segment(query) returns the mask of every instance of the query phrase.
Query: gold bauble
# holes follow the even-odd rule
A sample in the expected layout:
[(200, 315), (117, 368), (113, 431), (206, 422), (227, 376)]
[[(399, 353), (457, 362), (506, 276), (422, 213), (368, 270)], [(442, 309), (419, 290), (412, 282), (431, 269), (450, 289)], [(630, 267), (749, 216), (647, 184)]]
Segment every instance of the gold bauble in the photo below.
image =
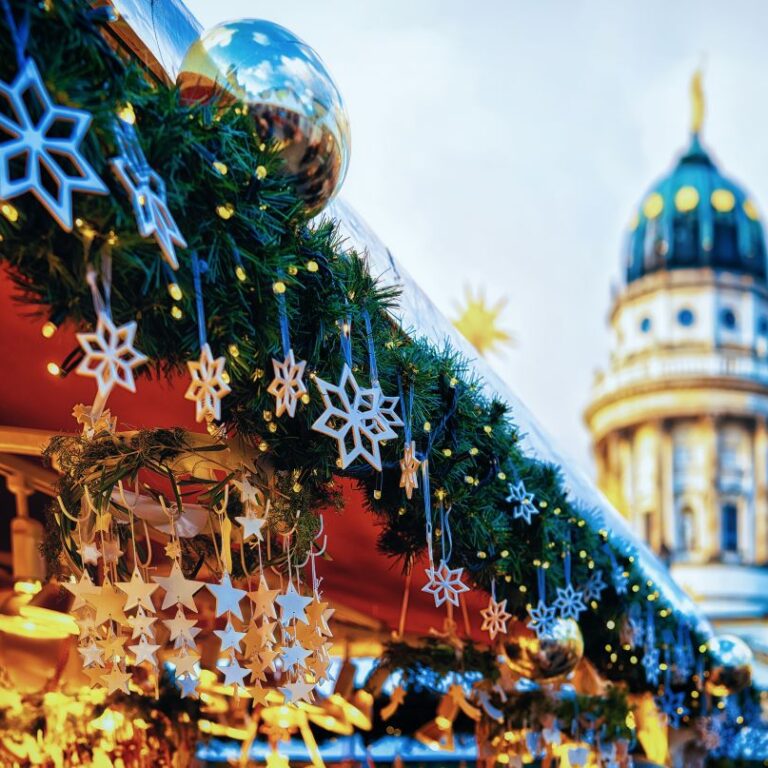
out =
[(349, 123), (340, 93), (322, 61), (314, 50), (288, 30), (271, 22), (255, 19), (243, 19), (220, 24), (207, 31), (190, 46), (182, 62), (177, 80), (182, 99), (188, 103), (199, 102), (223, 105), (238, 102), (246, 106), (256, 131), (262, 141), (276, 143), (284, 163), (284, 170), (304, 203), (308, 214), (318, 213), (337, 193), (345, 177), (350, 153)]
[(711, 664), (706, 681), (707, 692), (714, 696), (721, 697), (737, 693), (751, 684), (753, 653), (744, 641), (734, 635), (722, 635), (710, 639), (706, 645), (711, 659)]
[(584, 649), (583, 636), (576, 620), (557, 618), (549, 631), (542, 633), (539, 638), (534, 634), (521, 634), (512, 640), (508, 639), (504, 642), (505, 662), (512, 671), (521, 676), (533, 680), (552, 680), (566, 676), (575, 669), (583, 657)]

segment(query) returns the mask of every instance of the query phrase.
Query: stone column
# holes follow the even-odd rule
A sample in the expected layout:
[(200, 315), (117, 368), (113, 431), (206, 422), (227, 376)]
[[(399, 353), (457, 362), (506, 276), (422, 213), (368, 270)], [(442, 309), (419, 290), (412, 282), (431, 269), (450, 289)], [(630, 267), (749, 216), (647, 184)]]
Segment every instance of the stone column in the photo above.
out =
[(657, 426), (659, 438), (659, 465), (658, 469), (659, 485), (659, 506), (657, 515), (659, 523), (658, 543), (654, 545), (654, 550), (659, 551), (664, 544), (670, 552), (674, 553), (677, 548), (677, 528), (675, 519), (674, 486), (674, 451), (672, 435), (672, 422), (658, 421)]
[(701, 420), (702, 439), (706, 453), (704, 466), (706, 475), (705, 479), (706, 483), (703, 498), (703, 508), (704, 520), (697, 520), (697, 530), (701, 538), (701, 551), (705, 560), (718, 557), (721, 553), (721, 527), (718, 480), (719, 473), (718, 438), (718, 420), (713, 416), (704, 416)]
[(757, 414), (755, 424), (753, 442), (753, 467), (754, 529), (754, 547), (755, 563), (762, 564), (768, 560), (768, 431), (765, 417)]

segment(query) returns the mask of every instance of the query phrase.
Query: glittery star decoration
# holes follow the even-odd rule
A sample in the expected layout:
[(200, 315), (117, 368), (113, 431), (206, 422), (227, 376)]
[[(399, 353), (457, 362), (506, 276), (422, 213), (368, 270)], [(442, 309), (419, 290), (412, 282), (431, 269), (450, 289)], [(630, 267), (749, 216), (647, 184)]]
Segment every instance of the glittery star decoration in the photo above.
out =
[(98, 626), (109, 620), (115, 621), (119, 623), (126, 623), (126, 618), (124, 613), (125, 595), (121, 594), (111, 583), (105, 582), (96, 592), (89, 596), (88, 601), (95, 609), (95, 624)]
[(134, 653), (136, 665), (146, 662), (156, 667), (158, 663), (155, 655), (160, 646), (149, 642), (146, 637), (142, 636), (137, 644), (132, 645), (127, 647)]
[(647, 647), (644, 651), (642, 662), (645, 672), (646, 681), (653, 685), (658, 684), (660, 673), (660, 652), (658, 648), (654, 647)]
[(383, 397), (379, 388), (362, 389), (358, 384), (350, 368), (345, 363), (337, 386), (319, 378), (315, 379), (326, 410), (312, 425), (312, 429), (335, 439), (338, 443), (340, 468), (345, 469), (357, 458), (362, 458), (376, 470), (381, 471), (380, 442), (395, 438), (397, 434), (392, 427), (389, 414), (381, 411)]
[(107, 690), (108, 695), (118, 690), (129, 694), (128, 683), (131, 678), (131, 674), (122, 671), (115, 665), (108, 674), (102, 674), (101, 679), (102, 683)]
[(133, 126), (119, 120), (116, 125), (118, 143), (123, 151), (121, 155), (110, 160), (113, 171), (129, 197), (134, 213), (139, 234), (145, 238), (153, 235), (166, 261), (173, 271), (179, 268), (174, 246), (185, 248), (187, 244), (168, 208), (166, 187), (163, 178), (149, 167), (139, 145)]
[(312, 602), (312, 598), (302, 596), (298, 593), (293, 584), (290, 580), (285, 593), (277, 596), (276, 603), (281, 607), (281, 621), (283, 625), (287, 625), (294, 619), (308, 625), (308, 620), (306, 614), (306, 607)]
[(78, 647), (78, 651), (81, 655), (83, 660), (83, 666), (86, 667), (94, 665), (101, 666), (103, 665), (103, 650), (93, 642), (89, 644)]
[(427, 593), (433, 595), (436, 607), (440, 607), (446, 601), (455, 606), (459, 606), (459, 595), (470, 588), (462, 582), (463, 568), (451, 569), (442, 559), (438, 568), (430, 567), (425, 570), (428, 582), (421, 590)]
[(513, 519), (523, 519), (527, 524), (531, 524), (533, 514), (537, 514), (538, 511), (533, 502), (534, 498), (534, 494), (526, 491), (523, 481), (514, 484), (508, 483), (509, 494), (506, 498), (507, 502), (515, 505), (513, 512)]
[(170, 640), (174, 642), (175, 649), (195, 648), (196, 644), (195, 639), (201, 630), (196, 625), (196, 620), (186, 618), (182, 607), (178, 604), (176, 613), (173, 619), (162, 621), (168, 627), (170, 634)]
[(507, 631), (507, 622), (512, 618), (510, 613), (506, 611), (507, 600), (497, 601), (491, 596), (489, 600), (488, 606), (480, 611), (482, 619), (481, 631), (488, 631), (491, 640), (494, 640), (497, 634), (505, 634)]
[(153, 634), (152, 625), (157, 621), (157, 617), (147, 615), (143, 608), (139, 606), (134, 616), (129, 616), (126, 621), (132, 630), (132, 639), (136, 639), (143, 636), (152, 638)]
[(229, 384), (225, 380), (225, 357), (214, 358), (210, 346), (206, 343), (202, 348), (200, 357), (198, 361), (188, 361), (187, 364), (191, 378), (190, 384), (185, 394), (185, 398), (195, 402), (196, 408), (196, 421), (201, 422), (205, 420), (221, 420), (221, 399), (231, 391)]
[(63, 582), (62, 586), (70, 592), (75, 598), (71, 606), (70, 610), (74, 611), (86, 606), (89, 596), (97, 593), (99, 588), (93, 583), (87, 570), (83, 570), (79, 581), (75, 582)]
[(224, 651), (230, 649), (234, 649), (235, 651), (239, 651), (242, 640), (246, 633), (235, 630), (230, 619), (228, 620), (224, 630), (214, 630), (214, 634), (220, 638), (221, 642), (220, 651)]
[(160, 585), (166, 592), (162, 605), (162, 611), (177, 603), (181, 604), (197, 613), (197, 607), (194, 601), (194, 596), (206, 583), (186, 579), (178, 563), (174, 562), (169, 576), (154, 576), (153, 581)]
[(185, 650), (179, 654), (169, 657), (168, 661), (174, 665), (176, 675), (178, 676), (186, 674), (198, 676), (198, 666), (200, 658), (198, 654), (189, 652)]
[(252, 608), (254, 617), (262, 616), (274, 619), (276, 618), (275, 603), (276, 598), (280, 593), (279, 589), (270, 590), (266, 580), (262, 572), (260, 576), (259, 583), (257, 590), (248, 592), (248, 596), (253, 604)]
[(414, 441), (405, 444), (403, 458), (399, 461), (401, 472), (399, 487), (404, 488), (406, 496), (409, 500), (412, 498), (413, 490), (418, 488), (418, 471), (421, 465), (421, 461), (416, 456), (416, 446)]
[(319, 596), (315, 594), (312, 599), (312, 601), (307, 607), (306, 612), (309, 622), (309, 626), (316, 630), (323, 636), (330, 637), (332, 633), (328, 624), (328, 620), (335, 610), (330, 608), (328, 603), (320, 600)]
[(303, 380), (306, 361), (296, 362), (293, 350), (289, 349), (288, 353), (283, 362), (273, 358), (272, 361), (274, 373), (274, 377), (268, 388), (268, 393), (274, 396), (276, 401), (276, 414), (278, 418), (286, 413), (293, 419), (297, 405), (302, 396), (308, 392)]
[(553, 603), (560, 615), (564, 619), (573, 619), (578, 620), (581, 613), (587, 610), (587, 606), (584, 602), (582, 591), (574, 588), (572, 584), (568, 584), (563, 588), (557, 587), (557, 596)]
[(669, 686), (665, 686), (665, 690), (661, 696), (657, 698), (657, 704), (660, 711), (667, 715), (669, 726), (674, 729), (680, 729), (682, 718), (689, 713), (689, 709), (685, 705), (685, 692), (674, 692)]
[(301, 701), (312, 703), (312, 698), (311, 693), (314, 687), (314, 684), (298, 680), (280, 687), (279, 689), (283, 694), (286, 701), (295, 704)]
[(607, 587), (607, 586), (603, 579), (603, 571), (598, 569), (593, 571), (584, 585), (582, 590), (584, 599), (588, 601), (594, 600), (598, 601), (601, 599), (602, 593)]
[(125, 605), (125, 609), (130, 609), (136, 607), (140, 607), (151, 612), (155, 611), (151, 598), (151, 594), (160, 586), (156, 583), (148, 583), (144, 581), (138, 569), (134, 569), (130, 581), (126, 582), (116, 582), (115, 586), (126, 594), (127, 597)]
[(234, 685), (244, 687), (244, 680), (250, 671), (248, 669), (241, 666), (235, 657), (231, 657), (229, 665), (218, 667), (225, 677), (224, 684), (227, 685)]
[(295, 642), (282, 650), (282, 659), (285, 670), (290, 670), (297, 666), (305, 667), (305, 661), (312, 652), (302, 647), (299, 642)]
[(198, 696), (197, 688), (200, 681), (197, 677), (190, 675), (186, 675), (184, 676), (175, 678), (176, 684), (180, 691), (182, 698), (197, 698)]
[[(33, 60), (27, 58), (11, 85), (0, 80), (0, 92), (6, 108), (0, 111), (0, 199), (9, 200), (28, 192), (37, 199), (64, 230), (71, 231), (73, 220), (73, 192), (108, 194), (108, 189), (81, 152), (80, 145), (88, 130), (92, 118), (88, 112), (55, 104), (47, 91), (37, 66)], [(29, 104), (35, 105), (35, 114), (30, 111)]]
[(89, 542), (80, 542), (79, 551), (84, 566), (86, 564), (96, 565), (98, 563), (98, 559), (101, 557), (101, 553), (96, 545), (93, 541)]
[(556, 610), (555, 606), (548, 606), (543, 600), (539, 600), (536, 606), (529, 609), (529, 613), (530, 619), (526, 626), (536, 633), (537, 637), (541, 638), (549, 633), (552, 629), (556, 621)]
[(255, 537), (259, 541), (263, 541), (262, 529), (266, 523), (266, 519), (257, 517), (251, 513), (241, 516), (236, 516), (235, 519), (240, 525), (242, 529), (243, 542)]
[(233, 587), (229, 573), (225, 571), (223, 574), (219, 584), (207, 584), (207, 588), (214, 596), (216, 601), (215, 616), (220, 616), (226, 612), (229, 612), (241, 620), (243, 619), (240, 602), (247, 594), (246, 590)]
[(116, 385), (135, 393), (134, 369), (149, 359), (133, 347), (137, 326), (136, 322), (132, 321), (118, 327), (105, 312), (98, 312), (96, 331), (76, 334), (79, 343), (85, 355), (76, 369), (76, 374), (96, 378), (98, 397), (105, 400)]

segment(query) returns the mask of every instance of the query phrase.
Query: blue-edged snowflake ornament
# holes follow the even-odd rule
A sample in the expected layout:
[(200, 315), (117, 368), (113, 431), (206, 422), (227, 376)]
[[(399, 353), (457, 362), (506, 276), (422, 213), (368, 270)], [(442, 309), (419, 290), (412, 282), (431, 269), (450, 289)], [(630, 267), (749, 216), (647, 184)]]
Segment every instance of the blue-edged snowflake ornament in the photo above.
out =
[(538, 513), (538, 510), (534, 504), (534, 494), (527, 491), (523, 481), (520, 481), (514, 484), (508, 483), (508, 489), (509, 493), (505, 500), (514, 506), (513, 513), (513, 519), (523, 519), (527, 524), (531, 524), (532, 515)]

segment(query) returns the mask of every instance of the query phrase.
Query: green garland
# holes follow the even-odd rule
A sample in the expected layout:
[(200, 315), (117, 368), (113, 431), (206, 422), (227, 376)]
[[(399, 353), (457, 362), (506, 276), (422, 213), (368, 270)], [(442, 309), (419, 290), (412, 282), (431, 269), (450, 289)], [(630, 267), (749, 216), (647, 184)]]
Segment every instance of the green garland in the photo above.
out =
[[(388, 311), (397, 301), (396, 291), (379, 286), (357, 254), (344, 254), (332, 221), (310, 229), (299, 201), (280, 175), (280, 156), (256, 137), (245, 110), (182, 105), (175, 89), (150, 83), (139, 65), (116, 55), (102, 36), (97, 13), (83, 0), (64, 0), (40, 5), (14, 0), (13, 10), (30, 9), (31, 34), (28, 48), (56, 101), (88, 110), (94, 117), (83, 151), (110, 188), (110, 196), (76, 196), (76, 214), (84, 224), (68, 235), (28, 196), (13, 201), (19, 217), (0, 218), (1, 258), (11, 267), (21, 298), (58, 324), (66, 321), (84, 329), (96, 320), (85, 276), (109, 252), (113, 266), (111, 310), (116, 322), (138, 319), (137, 348), (151, 357), (157, 375), (177, 374), (199, 354), (190, 256), (194, 251), (208, 263), (203, 288), (208, 340), (215, 355), (226, 355), (232, 391), (223, 401), (223, 420), (229, 430), (263, 451), (276, 471), (292, 478), (308, 509), (328, 502), (329, 484), (340, 475), (352, 478), (364, 492), (367, 505), (381, 524), (380, 549), (409, 567), (424, 550), (424, 510), (420, 493), (409, 503), (398, 486), (397, 462), (402, 452), (402, 440), (392, 441), (383, 450), (385, 469), (381, 479), (367, 466), (338, 471), (335, 443), (312, 432), (310, 426), (323, 409), (316, 391), (294, 419), (274, 419), (272, 398), (268, 393), (270, 358), (280, 350), (278, 307), (272, 290), (282, 281), (296, 358), (308, 360), (308, 374), (335, 381), (341, 367), (338, 322), (351, 315), (354, 370), (364, 380), (368, 375), (362, 313), (368, 311), (385, 395), (414, 386), (413, 437), (420, 449), (428, 445), (433, 493), (453, 506), (453, 567), (464, 566), (477, 586), (488, 590), (493, 579), (512, 612), (525, 617), (538, 562), (548, 562), (550, 591), (564, 583), (563, 542), (571, 542), (574, 582), (583, 583), (594, 567), (608, 574), (611, 563), (604, 549), (609, 532), (595, 533), (567, 497), (557, 468), (524, 456), (505, 403), (484, 398), (466, 363), (454, 352), (408, 337), (390, 321)], [(130, 102), (137, 116), (137, 130), (149, 163), (167, 182), (169, 207), (190, 247), (178, 253), (180, 268), (172, 277), (182, 290), (181, 319), (172, 317), (167, 274), (155, 244), (138, 236), (129, 202), (109, 170), (107, 159), (117, 154), (112, 127), (117, 110)], [(645, 604), (659, 593), (617, 549), (616, 555), (629, 574), (630, 596), (621, 598), (610, 588), (582, 623), (589, 656), (605, 675), (627, 679), (636, 688), (646, 687), (640, 668), (620, 646), (618, 630), (631, 600)], [(93, 450), (109, 449), (102, 457), (84, 454), (67, 469), (64, 489), (70, 494), (93, 469), (89, 462), (121, 457), (125, 446), (98, 440)], [(530, 526), (512, 517), (506, 482), (520, 478), (535, 495), (539, 510)], [(0, 35), (0, 77), (8, 83), (17, 75), (14, 54), (7, 28)], [(184, 440), (177, 433), (162, 431), (140, 433), (143, 445)], [(673, 610), (657, 602), (659, 633), (678, 624)], [(74, 447), (60, 442), (50, 449), (61, 458)], [(119, 471), (128, 478), (138, 467), (135, 462)], [(142, 460), (157, 462), (151, 451)]]

